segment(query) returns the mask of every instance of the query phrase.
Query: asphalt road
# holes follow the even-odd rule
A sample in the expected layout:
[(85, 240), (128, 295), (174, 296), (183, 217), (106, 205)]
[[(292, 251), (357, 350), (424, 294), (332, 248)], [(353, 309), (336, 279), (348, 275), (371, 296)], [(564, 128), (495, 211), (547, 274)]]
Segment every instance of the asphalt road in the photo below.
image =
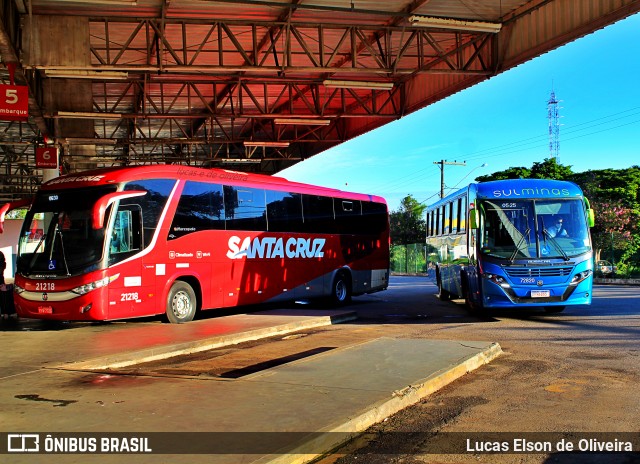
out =
[[(380, 305), (357, 302), (360, 320), (381, 325), (402, 325), (405, 336), (459, 340), (483, 340), (499, 342), (504, 354), (486, 366), (467, 375), (422, 401), (370, 429), (360, 440), (324, 459), (323, 463), (387, 463), (414, 464), (420, 462), (453, 463), (480, 462), (495, 463), (589, 462), (620, 463), (640, 462), (640, 455), (632, 453), (558, 453), (555, 447), (549, 452), (533, 452), (521, 454), (469, 452), (480, 448), (475, 438), (482, 440), (488, 432), (501, 432), (490, 440), (512, 441), (524, 437), (542, 443), (560, 436), (577, 440), (586, 433), (606, 433), (602, 441), (623, 441), (640, 436), (640, 292), (637, 287), (595, 286), (592, 306), (568, 307), (562, 314), (548, 315), (541, 311), (516, 311), (496, 313), (488, 320), (477, 319), (465, 309), (462, 301), (442, 302), (436, 299), (436, 286), (423, 278), (395, 277), (388, 292), (377, 294), (386, 304)], [(433, 436), (470, 439), (470, 446), (463, 454), (440, 454), (432, 448)]]
[[(530, 438), (534, 443), (564, 437), (579, 439), (584, 433), (609, 433), (602, 441), (626, 440), (632, 432), (638, 446), (640, 437), (640, 291), (638, 287), (595, 286), (592, 306), (588, 307), (568, 307), (563, 313), (550, 315), (540, 311), (516, 311), (495, 313), (490, 319), (480, 319), (466, 310), (462, 301), (441, 302), (436, 296), (436, 286), (424, 277), (394, 277), (387, 291), (355, 298), (349, 308), (359, 313), (356, 321), (226, 348), (177, 361), (176, 365), (151, 365), (138, 368), (172, 375), (208, 372), (213, 376), (241, 370), (247, 365), (285, 358), (293, 353), (312, 353), (323, 347), (342, 347), (381, 337), (467, 341), (478, 340), (499, 343), (504, 353), (489, 364), (470, 373), (430, 396), (373, 427), (354, 442), (322, 459), (322, 464), (383, 463), (415, 464), (423, 462), (438, 463), (537, 463), (550, 462), (623, 463), (640, 462), (640, 457), (634, 453), (602, 454), (596, 453), (562, 454), (556, 450), (515, 454), (508, 452), (486, 453), (473, 451), (478, 439), (482, 446), (488, 433), (498, 433), (491, 440)], [(104, 324), (48, 324), (42, 321), (23, 320), (2, 325), (2, 331), (48, 331), (108, 333), (161, 324), (157, 318)], [(447, 440), (471, 439), (472, 449), (459, 454), (448, 454)], [(204, 317), (219, 317), (224, 314), (265, 309), (256, 307), (207, 312)], [(438, 437), (444, 441), (444, 451), (432, 448)]]

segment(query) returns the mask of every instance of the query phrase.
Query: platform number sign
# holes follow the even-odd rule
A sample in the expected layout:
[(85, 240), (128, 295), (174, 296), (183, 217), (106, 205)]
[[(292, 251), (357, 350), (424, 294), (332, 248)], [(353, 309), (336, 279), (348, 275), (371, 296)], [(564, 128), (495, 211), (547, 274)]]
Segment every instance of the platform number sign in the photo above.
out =
[(0, 120), (21, 121), (28, 121), (28, 86), (0, 84)]
[(40, 147), (36, 149), (36, 168), (43, 168), (54, 169), (58, 167), (58, 149), (54, 147)]

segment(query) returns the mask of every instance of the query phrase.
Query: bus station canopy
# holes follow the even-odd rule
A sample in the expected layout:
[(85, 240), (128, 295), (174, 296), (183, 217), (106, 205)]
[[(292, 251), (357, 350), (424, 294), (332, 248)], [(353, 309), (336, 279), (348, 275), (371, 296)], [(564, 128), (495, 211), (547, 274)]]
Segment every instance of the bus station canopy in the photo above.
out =
[[(58, 150), (60, 169), (64, 173), (109, 166), (167, 163), (268, 173), (274, 173), (339, 144), (420, 109), (533, 58), (639, 11), (640, 0), (404, 0), (5, 0), (0, 11), (0, 83), (0, 201), (10, 201), (32, 195), (42, 181), (53, 155), (47, 149)], [(16, 99), (28, 109), (28, 116), (1, 112)], [(12, 84), (28, 89), (28, 97), (16, 93)]]

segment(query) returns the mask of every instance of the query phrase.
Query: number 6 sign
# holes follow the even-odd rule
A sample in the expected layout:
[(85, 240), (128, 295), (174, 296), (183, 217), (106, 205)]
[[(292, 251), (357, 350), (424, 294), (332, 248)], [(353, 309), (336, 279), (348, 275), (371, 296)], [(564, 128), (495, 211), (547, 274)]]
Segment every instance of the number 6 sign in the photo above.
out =
[(24, 121), (28, 121), (28, 87), (26, 86), (0, 84), (0, 120)]
[(36, 168), (47, 168), (54, 169), (58, 167), (58, 149), (54, 147), (40, 147), (36, 149)]

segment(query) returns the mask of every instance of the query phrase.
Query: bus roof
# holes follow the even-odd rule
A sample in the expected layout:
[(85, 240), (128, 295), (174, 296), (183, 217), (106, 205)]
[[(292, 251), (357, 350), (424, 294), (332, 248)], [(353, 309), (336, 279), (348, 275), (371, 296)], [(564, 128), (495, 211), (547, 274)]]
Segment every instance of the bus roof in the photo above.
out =
[(379, 196), (349, 192), (336, 189), (289, 181), (282, 177), (212, 168), (208, 169), (181, 165), (165, 165), (159, 164), (142, 166), (105, 168), (65, 175), (51, 180), (42, 185), (41, 190), (47, 191), (76, 188), (81, 188), (102, 185), (110, 185), (139, 180), (152, 179), (170, 179), (220, 183), (227, 185), (238, 185), (268, 188), (278, 190), (346, 198), (357, 200), (377, 202), (386, 204), (385, 199)]

